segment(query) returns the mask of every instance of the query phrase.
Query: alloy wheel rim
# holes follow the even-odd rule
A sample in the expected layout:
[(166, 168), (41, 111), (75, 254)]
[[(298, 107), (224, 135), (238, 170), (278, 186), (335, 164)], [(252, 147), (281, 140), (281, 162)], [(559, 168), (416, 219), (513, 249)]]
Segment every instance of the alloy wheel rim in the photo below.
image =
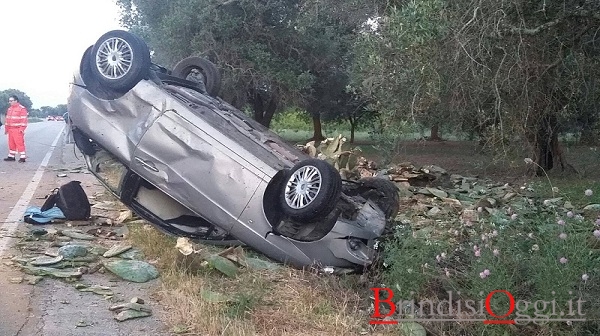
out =
[(122, 38), (116, 37), (108, 39), (101, 44), (96, 54), (96, 67), (103, 76), (109, 79), (119, 79), (126, 75), (131, 70), (133, 59), (133, 50), (130, 44)]
[(288, 181), (285, 188), (285, 198), (287, 205), (294, 209), (301, 209), (311, 204), (320, 192), (322, 181), (321, 173), (316, 167), (308, 165), (301, 168), (294, 172)]

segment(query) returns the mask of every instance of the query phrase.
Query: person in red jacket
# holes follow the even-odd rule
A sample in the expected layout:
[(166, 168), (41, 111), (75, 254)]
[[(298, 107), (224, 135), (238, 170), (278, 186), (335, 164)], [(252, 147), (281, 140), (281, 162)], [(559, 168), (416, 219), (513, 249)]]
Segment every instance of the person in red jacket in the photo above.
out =
[(9, 107), (6, 114), (5, 127), (5, 134), (8, 134), (8, 138), (9, 152), (8, 157), (4, 158), (4, 161), (16, 161), (16, 156), (20, 154), (19, 162), (24, 163), (26, 159), (24, 139), (24, 132), (28, 124), (28, 113), (25, 107), (19, 103), (18, 97), (12, 94), (9, 98)]

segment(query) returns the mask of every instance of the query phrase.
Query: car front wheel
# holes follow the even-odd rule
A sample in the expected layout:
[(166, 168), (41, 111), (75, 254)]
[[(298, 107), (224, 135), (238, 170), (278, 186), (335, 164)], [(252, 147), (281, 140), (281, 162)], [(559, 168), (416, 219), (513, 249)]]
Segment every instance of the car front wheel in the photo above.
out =
[(281, 205), (284, 212), (296, 221), (311, 221), (328, 215), (335, 207), (340, 196), (342, 187), (342, 183), (340, 175), (335, 168), (323, 160), (315, 159), (308, 159), (297, 164), (288, 172), (285, 184), (282, 189)]
[(114, 90), (125, 92), (134, 87), (137, 83), (148, 75), (151, 63), (149, 49), (145, 42), (131, 33), (121, 30), (114, 30), (106, 33), (100, 37), (94, 45), (91, 51), (91, 70), (101, 85)]

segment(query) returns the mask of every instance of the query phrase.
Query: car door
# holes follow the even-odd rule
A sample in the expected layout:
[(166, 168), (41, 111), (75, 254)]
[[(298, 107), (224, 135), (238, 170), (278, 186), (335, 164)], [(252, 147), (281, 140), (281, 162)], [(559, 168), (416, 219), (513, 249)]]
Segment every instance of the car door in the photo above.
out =
[(187, 109), (184, 105), (175, 104), (166, 110), (148, 128), (135, 150), (132, 170), (188, 208), (207, 220), (227, 230), (236, 222), (245, 207), (264, 178), (264, 174), (257, 168), (249, 164), (242, 156), (235, 144), (227, 143), (227, 137), (202, 119), (199, 115)]

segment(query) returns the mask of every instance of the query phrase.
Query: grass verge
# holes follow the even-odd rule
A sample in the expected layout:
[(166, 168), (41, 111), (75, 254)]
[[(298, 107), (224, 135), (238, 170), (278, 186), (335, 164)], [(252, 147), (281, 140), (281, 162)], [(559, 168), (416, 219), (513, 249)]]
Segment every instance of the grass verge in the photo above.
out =
[[(286, 267), (278, 267), (274, 269), (242, 271), (236, 278), (229, 278), (184, 257), (175, 247), (175, 240), (147, 225), (130, 226), (130, 239), (134, 245), (141, 249), (148, 258), (156, 260), (161, 273), (161, 286), (157, 294), (167, 313), (166, 320), (174, 333), (186, 335), (340, 335), (357, 334), (367, 329), (368, 318), (367, 313), (359, 308), (366, 302), (357, 292), (340, 282), (340, 278), (329, 276), (322, 276)], [(200, 246), (204, 253), (217, 253), (222, 250), (206, 246)], [(354, 275), (346, 279), (351, 282), (357, 279)]]

